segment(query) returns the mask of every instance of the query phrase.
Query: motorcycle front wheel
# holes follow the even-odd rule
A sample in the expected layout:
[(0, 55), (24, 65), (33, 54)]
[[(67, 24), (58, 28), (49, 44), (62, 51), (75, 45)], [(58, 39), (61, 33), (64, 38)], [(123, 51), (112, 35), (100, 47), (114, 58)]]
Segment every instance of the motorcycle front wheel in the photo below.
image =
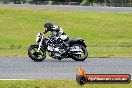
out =
[(40, 45), (31, 45), (28, 50), (28, 54), (31, 59), (35, 61), (43, 61), (46, 57), (46, 52), (44, 48), (40, 48), (40, 51), (38, 53), (37, 50), (39, 46)]

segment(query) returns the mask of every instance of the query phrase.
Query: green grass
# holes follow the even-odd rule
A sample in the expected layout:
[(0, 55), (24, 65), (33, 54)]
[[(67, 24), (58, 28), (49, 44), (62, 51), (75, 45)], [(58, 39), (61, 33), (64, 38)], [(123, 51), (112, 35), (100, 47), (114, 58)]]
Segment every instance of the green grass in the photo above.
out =
[(48, 80), (42, 81), (43, 80), (39, 81), (0, 81), (0, 88), (132, 88), (132, 83), (130, 84), (87, 84), (83, 86), (78, 85), (75, 81), (70, 81), (56, 80)]
[(56, 10), (44, 9), (26, 8), (6, 7), (0, 7), (0, 56), (27, 56), (27, 49), (30, 45), (35, 43), (35, 36), (37, 32), (43, 32), (43, 26), (44, 22), (48, 21), (52, 21), (53, 23), (61, 26), (64, 30), (71, 38), (75, 37), (80, 37), (84, 39), (86, 43), (89, 48), (89, 57), (132, 57), (132, 13), (128, 13), (110, 12), (96, 12), (65, 10)]

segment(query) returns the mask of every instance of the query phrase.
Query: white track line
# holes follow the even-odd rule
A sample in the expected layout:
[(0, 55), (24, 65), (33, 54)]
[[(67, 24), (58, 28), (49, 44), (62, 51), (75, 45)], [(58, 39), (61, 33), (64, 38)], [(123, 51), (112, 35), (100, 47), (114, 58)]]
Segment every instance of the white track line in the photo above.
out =
[(6, 80), (4, 81), (9, 80), (36, 80), (34, 79), (0, 79), (1, 80)]
[[(0, 79), (1, 80), (39, 80), (37, 79)], [(40, 79), (43, 80), (45, 79)], [(132, 79), (131, 80), (132, 82)]]

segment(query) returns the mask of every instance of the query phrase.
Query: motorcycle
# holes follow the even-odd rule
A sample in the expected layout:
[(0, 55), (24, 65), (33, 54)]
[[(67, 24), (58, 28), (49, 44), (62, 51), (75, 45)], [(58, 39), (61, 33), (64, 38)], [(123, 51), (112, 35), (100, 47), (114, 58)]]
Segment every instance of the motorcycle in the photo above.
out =
[[(44, 37), (46, 33), (44, 31), (43, 35), (42, 33), (38, 33), (36, 36), (36, 40), (37, 44), (34, 44), (30, 46), (28, 50), (28, 54), (31, 59), (35, 61), (43, 61), (46, 57), (46, 51), (48, 52), (49, 56), (55, 59), (61, 60), (62, 59), (71, 58), (76, 61), (84, 61), (88, 56), (88, 52), (86, 47), (88, 47), (85, 44), (83, 39), (81, 38), (68, 39), (67, 41), (64, 41), (59, 38), (57, 39), (53, 39), (49, 37), (45, 38)], [(67, 47), (66, 45), (67, 43)]]

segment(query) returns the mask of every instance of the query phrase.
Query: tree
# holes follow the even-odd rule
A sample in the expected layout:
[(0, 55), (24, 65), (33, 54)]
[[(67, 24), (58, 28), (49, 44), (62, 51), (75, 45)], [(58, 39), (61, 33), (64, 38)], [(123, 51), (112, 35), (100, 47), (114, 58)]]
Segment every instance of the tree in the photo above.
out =
[(25, 0), (13, 0), (14, 4), (20, 4), (25, 2)]
[(128, 4), (129, 2), (131, 5), (132, 1), (132, 0), (110, 0), (110, 3), (114, 6), (118, 6), (116, 7), (121, 6), (129, 6)]

